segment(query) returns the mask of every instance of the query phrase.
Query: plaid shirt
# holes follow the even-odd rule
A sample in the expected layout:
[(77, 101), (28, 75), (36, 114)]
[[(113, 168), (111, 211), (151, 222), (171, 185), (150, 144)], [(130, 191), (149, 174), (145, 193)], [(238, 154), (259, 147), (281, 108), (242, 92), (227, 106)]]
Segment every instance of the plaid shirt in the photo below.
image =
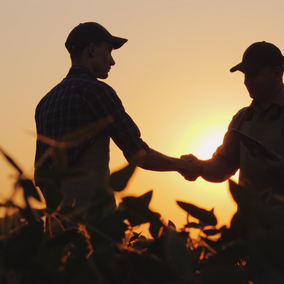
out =
[[(148, 153), (149, 147), (140, 137), (140, 131), (129, 115), (125, 111), (121, 101), (114, 90), (107, 84), (96, 79), (89, 69), (79, 66), (73, 66), (63, 81), (53, 88), (39, 103), (36, 109), (35, 117), (37, 133), (57, 140), (58, 141), (63, 134), (76, 130), (93, 123), (99, 119), (111, 116), (114, 118), (114, 122), (106, 128), (106, 132), (123, 152), (124, 156), (128, 158), (132, 157), (138, 150), (145, 149)], [(84, 142), (75, 146), (66, 149), (67, 161), (69, 166), (75, 163), (93, 144), (99, 136), (95, 136)], [(36, 162), (42, 154), (46, 151), (49, 146), (37, 140), (36, 157)], [(44, 167), (52, 168), (52, 162), (50, 158), (45, 164)]]

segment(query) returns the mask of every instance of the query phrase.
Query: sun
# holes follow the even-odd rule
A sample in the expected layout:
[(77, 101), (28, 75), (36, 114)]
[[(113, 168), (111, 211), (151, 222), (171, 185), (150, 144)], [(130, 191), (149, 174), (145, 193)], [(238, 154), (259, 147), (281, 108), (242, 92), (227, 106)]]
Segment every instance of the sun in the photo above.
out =
[[(223, 117), (219, 118), (208, 120), (199, 125), (190, 132), (185, 139), (180, 149), (180, 155), (189, 154), (194, 154), (198, 158), (202, 160), (210, 159), (215, 151), (216, 151), (217, 147), (221, 145), (231, 119), (232, 118)], [(199, 177), (196, 181), (199, 185), (205, 186), (207, 188), (219, 190), (223, 190), (228, 187), (226, 182), (220, 183), (211, 183), (206, 181)], [(232, 179), (236, 181), (238, 180), (238, 171)]]

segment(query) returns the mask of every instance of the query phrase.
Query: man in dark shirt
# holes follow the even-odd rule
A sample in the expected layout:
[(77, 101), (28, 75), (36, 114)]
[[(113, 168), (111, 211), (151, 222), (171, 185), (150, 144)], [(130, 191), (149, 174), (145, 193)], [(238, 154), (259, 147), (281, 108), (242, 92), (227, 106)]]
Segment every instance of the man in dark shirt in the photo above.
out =
[[(272, 187), (274, 193), (280, 194), (284, 195), (284, 104), (283, 69), (283, 56), (280, 51), (275, 45), (265, 42), (256, 42), (247, 48), (243, 56), (242, 62), (229, 70), (233, 72), (238, 70), (244, 73), (244, 82), (250, 96), (253, 100), (250, 106), (241, 109), (233, 118), (224, 137), (223, 144), (216, 151), (211, 159), (204, 161), (199, 161), (204, 168), (200, 176), (208, 181), (215, 182), (220, 182), (224, 181), (233, 175), (240, 169), (239, 182), (249, 184), (259, 191)], [(234, 128), (259, 141), (272, 153), (273, 160), (268, 159), (259, 152), (254, 149), (256, 157), (252, 156), (250, 152), (240, 141), (233, 131)], [(181, 158), (198, 161), (198, 159), (191, 155), (186, 155)], [(190, 174), (184, 177), (190, 180)]]
[[(112, 56), (112, 50), (120, 48), (127, 40), (123, 38), (113, 36), (102, 26), (93, 22), (80, 24), (72, 30), (67, 39), (65, 45), (71, 57), (72, 66), (65, 79), (51, 90), (39, 103), (36, 109), (35, 117), (38, 134), (58, 141), (65, 134), (85, 127), (103, 118), (111, 117), (113, 121), (103, 132), (81, 143), (66, 149), (67, 165), (69, 169), (80, 169), (93, 170), (94, 174), (85, 178), (61, 182), (59, 186), (68, 202), (75, 198), (77, 207), (85, 204), (94, 193), (97, 188), (107, 188), (107, 178), (109, 174), (109, 138), (111, 138), (122, 151), (126, 159), (130, 160), (138, 151), (143, 152), (145, 156), (141, 167), (148, 170), (161, 171), (175, 171), (183, 173), (190, 171), (197, 175), (201, 167), (184, 160), (166, 156), (152, 149), (141, 139), (139, 130), (137, 126), (126, 112), (116, 92), (108, 85), (97, 79), (106, 79), (111, 68), (115, 63)], [(50, 146), (38, 139), (35, 162), (38, 162)], [(47, 169), (51, 170), (55, 165), (50, 157), (39, 169)], [(35, 181), (45, 195), (45, 183), (35, 175)], [(104, 190), (100, 195), (107, 194)]]

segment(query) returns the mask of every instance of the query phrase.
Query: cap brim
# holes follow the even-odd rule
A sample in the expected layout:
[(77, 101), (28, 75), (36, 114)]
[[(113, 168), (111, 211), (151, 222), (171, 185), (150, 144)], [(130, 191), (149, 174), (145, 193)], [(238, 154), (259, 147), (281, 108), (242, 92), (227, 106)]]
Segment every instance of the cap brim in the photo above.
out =
[(230, 72), (240, 71), (244, 73), (253, 73), (257, 71), (263, 67), (262, 65), (249, 63), (247, 62), (243, 62), (239, 63), (239, 64), (235, 66), (230, 69)]
[(112, 36), (111, 40), (109, 41), (113, 44), (113, 48), (116, 49), (117, 49), (123, 46), (128, 40), (129, 39), (126, 39), (118, 37)]

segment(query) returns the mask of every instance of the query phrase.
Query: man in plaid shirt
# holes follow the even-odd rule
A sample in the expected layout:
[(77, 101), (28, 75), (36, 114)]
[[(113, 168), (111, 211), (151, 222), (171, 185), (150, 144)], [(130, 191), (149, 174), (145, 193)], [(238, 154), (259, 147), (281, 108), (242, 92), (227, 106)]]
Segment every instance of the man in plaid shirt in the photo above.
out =
[[(97, 23), (89, 22), (78, 25), (72, 30), (67, 39), (65, 45), (71, 57), (72, 66), (67, 76), (40, 101), (36, 109), (35, 117), (38, 134), (59, 141), (64, 134), (83, 128), (103, 118), (111, 117), (113, 121), (104, 131), (88, 140), (66, 149), (66, 157), (68, 169), (80, 169), (93, 170), (93, 174), (85, 178), (61, 182), (59, 186), (65, 197), (66, 202), (70, 202), (75, 197), (77, 206), (83, 205), (95, 195), (100, 197), (110, 193), (103, 189), (107, 188), (107, 178), (109, 174), (109, 138), (111, 138), (122, 151), (128, 162), (137, 152), (142, 151), (145, 156), (141, 167), (148, 170), (159, 171), (176, 171), (184, 174), (189, 172), (197, 177), (200, 171), (200, 166), (186, 161), (164, 155), (152, 149), (141, 139), (139, 130), (137, 126), (125, 111), (121, 101), (114, 90), (109, 85), (97, 79), (106, 79), (111, 68), (115, 63), (111, 54), (112, 50), (120, 48), (128, 39), (113, 36), (103, 27)], [(35, 162), (37, 163), (50, 146), (38, 138)], [(53, 161), (49, 157), (37, 171), (44, 169), (51, 170), (54, 166)], [(44, 181), (39, 179), (35, 173), (36, 183), (45, 194), (46, 186)]]

